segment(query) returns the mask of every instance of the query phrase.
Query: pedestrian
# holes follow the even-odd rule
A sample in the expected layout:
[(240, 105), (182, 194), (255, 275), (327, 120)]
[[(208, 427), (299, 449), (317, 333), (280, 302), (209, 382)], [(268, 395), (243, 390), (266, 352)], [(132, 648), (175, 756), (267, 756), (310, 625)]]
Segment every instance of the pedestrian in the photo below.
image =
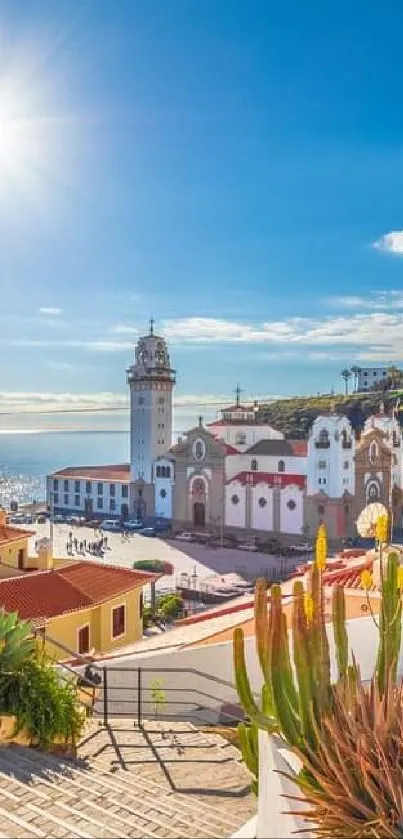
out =
[(87, 544), (86, 539), (84, 539), (83, 544), (84, 548), (84, 552), (86, 552), (87, 548)]
[(74, 548), (77, 553), (78, 542), (76, 536), (74, 539)]
[(83, 552), (83, 542), (80, 542), (79, 549), (80, 554), (84, 553)]
[(72, 531), (70, 531), (69, 534), (69, 541), (72, 542), (73, 536)]
[(70, 552), (70, 549), (69, 551), (70, 546), (68, 541), (66, 544), (66, 549), (68, 556)]

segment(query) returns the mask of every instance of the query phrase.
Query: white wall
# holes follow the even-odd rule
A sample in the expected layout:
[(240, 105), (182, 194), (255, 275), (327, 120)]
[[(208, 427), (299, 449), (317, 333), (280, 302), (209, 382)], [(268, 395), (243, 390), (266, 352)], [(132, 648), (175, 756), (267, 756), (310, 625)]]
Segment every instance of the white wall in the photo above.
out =
[[(355, 440), (351, 424), (347, 417), (335, 416), (321, 416), (316, 419), (312, 427), (308, 442), (307, 485), (307, 495), (313, 495), (323, 490), (330, 498), (340, 498), (346, 490), (354, 495), (355, 490), (355, 472), (354, 468)], [(329, 448), (317, 448), (315, 444), (319, 439), (321, 429), (326, 429), (328, 433), (330, 444)], [(345, 429), (348, 439), (352, 441), (352, 448), (343, 448), (342, 443), (343, 439), (342, 434)], [(324, 468), (320, 466), (321, 462), (325, 464)], [(346, 462), (348, 467), (344, 468)]]
[[(252, 498), (251, 523), (253, 529), (270, 531), (273, 530), (273, 489), (266, 484), (258, 484), (251, 490)], [(265, 507), (260, 506), (259, 501), (262, 497), (267, 502)]]
[[(280, 491), (280, 528), (282, 533), (299, 534), (303, 533), (303, 504), (304, 494), (297, 486), (288, 486)], [(290, 510), (287, 505), (292, 500), (296, 505), (294, 509)]]
[[(244, 528), (246, 521), (246, 511), (245, 507), (246, 489), (242, 484), (235, 482), (226, 486), (225, 491), (225, 522), (226, 526)], [(239, 502), (234, 505), (231, 499), (234, 495), (238, 496)]]
[[(88, 481), (82, 478), (67, 478), (61, 477), (57, 478), (58, 482), (58, 488), (56, 491), (53, 487), (54, 478), (50, 475), (47, 480), (48, 491), (47, 503), (50, 504), (50, 490), (57, 494), (57, 499), (54, 494), (54, 506), (59, 509), (73, 511), (80, 513), (85, 512), (85, 498), (90, 497), (93, 502), (93, 513), (97, 515), (101, 515), (105, 518), (121, 515), (121, 507), (123, 503), (129, 505), (129, 497), (122, 497), (122, 485), (128, 487), (128, 483), (116, 481), (101, 481), (95, 480)], [(75, 505), (75, 498), (78, 493), (80, 500), (80, 505)], [(102, 496), (98, 492), (98, 484), (101, 484), (103, 489)], [(98, 498), (102, 498), (102, 507), (98, 507)], [(91, 487), (91, 492), (87, 494), (87, 482)], [(111, 500), (115, 501), (115, 509), (111, 509)], [(115, 495), (111, 494), (110, 489), (112, 485), (115, 490)], [(76, 492), (76, 482), (78, 483), (79, 489), (79, 493)], [(66, 493), (65, 486), (66, 480), (68, 488)], [(67, 495), (68, 499), (66, 504), (65, 495)]]
[[(242, 451), (263, 439), (284, 439), (282, 432), (278, 431), (267, 425), (256, 425), (252, 424), (242, 425), (239, 424), (235, 425), (208, 424), (208, 429), (211, 433), (223, 440), (227, 443), (234, 446)], [(245, 435), (245, 444), (238, 442), (240, 435)]]

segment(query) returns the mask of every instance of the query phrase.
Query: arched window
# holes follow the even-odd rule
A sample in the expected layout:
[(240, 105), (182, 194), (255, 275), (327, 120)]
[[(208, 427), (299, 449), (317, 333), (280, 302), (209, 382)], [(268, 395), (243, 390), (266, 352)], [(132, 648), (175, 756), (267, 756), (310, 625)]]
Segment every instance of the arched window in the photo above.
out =
[(160, 477), (161, 475), (161, 468), (158, 464), (156, 467), (156, 477)]
[(251, 462), (251, 471), (257, 471), (258, 469), (258, 462), (256, 459), (252, 459)]
[(278, 472), (285, 472), (285, 464), (284, 460), (280, 460), (278, 463)]
[(161, 477), (165, 477), (166, 475), (166, 471), (165, 466), (161, 466)]
[(170, 478), (170, 472), (171, 474), (170, 466), (167, 466), (166, 469), (166, 477), (169, 478)]
[(322, 428), (319, 433), (318, 438), (315, 444), (317, 448), (329, 448), (330, 444), (329, 434), (326, 428)]

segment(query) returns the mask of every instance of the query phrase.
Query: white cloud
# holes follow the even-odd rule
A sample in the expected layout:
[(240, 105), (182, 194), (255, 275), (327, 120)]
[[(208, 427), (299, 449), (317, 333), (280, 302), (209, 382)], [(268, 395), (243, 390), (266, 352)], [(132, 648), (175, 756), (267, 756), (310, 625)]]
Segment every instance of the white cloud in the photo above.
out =
[(62, 314), (62, 310), (60, 308), (56, 307), (40, 307), (38, 311), (40, 312), (38, 313), (44, 315), (49, 316), (58, 316)]
[(110, 327), (109, 332), (116, 334), (129, 334), (134, 337), (138, 334), (138, 330), (131, 325), (121, 324), (117, 324)]
[(126, 352), (133, 349), (133, 342), (106, 340), (69, 340), (26, 339), (22, 338), (20, 339), (0, 340), (0, 345), (27, 348), (70, 348), (102, 353)]
[(357, 296), (332, 296), (324, 300), (324, 303), (338, 308), (373, 310), (381, 311), (399, 309), (403, 308), (403, 292), (396, 290), (388, 290), (390, 291), (369, 292), (367, 297)]
[(62, 361), (52, 360), (48, 360), (46, 363), (49, 368), (54, 370), (63, 372), (64, 371), (70, 371), (74, 369), (74, 365), (70, 363)]
[(290, 345), (344, 348), (345, 358), (347, 347), (354, 357), (358, 351), (366, 352), (369, 359), (372, 353), (378, 357), (382, 353), (384, 361), (403, 359), (403, 313), (372, 312), (370, 313), (359, 313), (348, 316), (327, 317), (322, 320), (306, 318), (292, 318), (282, 321), (270, 321), (257, 324), (242, 323), (209, 318), (186, 318), (166, 321), (164, 325), (164, 334), (172, 343), (227, 344), (284, 346), (285, 353), (290, 353)]
[(373, 243), (373, 247), (378, 250), (385, 252), (399, 255), (403, 255), (403, 230), (395, 230), (385, 234)]

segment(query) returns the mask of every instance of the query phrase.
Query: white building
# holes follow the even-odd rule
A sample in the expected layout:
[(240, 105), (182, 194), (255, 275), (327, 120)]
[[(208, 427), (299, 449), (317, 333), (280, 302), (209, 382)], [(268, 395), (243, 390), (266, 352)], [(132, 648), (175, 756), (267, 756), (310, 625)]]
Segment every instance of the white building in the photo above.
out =
[(59, 470), (47, 477), (47, 505), (53, 505), (55, 512), (71, 513), (78, 515), (86, 515), (89, 519), (98, 517), (107, 518), (119, 517), (126, 518), (129, 514), (130, 480), (130, 468), (129, 464), (95, 467), (70, 467)]
[(307, 494), (312, 496), (323, 491), (329, 498), (340, 499), (346, 491), (353, 495), (355, 490), (354, 460), (355, 450), (355, 438), (351, 424), (347, 417), (338, 415), (318, 416), (314, 422), (310, 432), (308, 443), (307, 482)]
[(358, 392), (370, 390), (374, 385), (378, 386), (382, 384), (382, 382), (387, 380), (388, 372), (387, 368), (383, 367), (380, 368), (376, 367), (371, 368), (360, 368), (357, 378), (357, 390)]
[[(175, 372), (171, 367), (168, 349), (164, 339), (154, 334), (154, 321), (150, 320), (149, 334), (140, 338), (135, 349), (135, 360), (126, 373), (130, 391), (130, 464), (64, 468), (47, 477), (47, 502), (58, 513), (84, 514), (89, 518), (99, 518), (136, 516), (140, 518), (171, 513), (171, 494), (164, 496), (165, 486), (160, 488), (156, 504), (154, 481), (154, 462), (170, 448), (172, 441), (172, 394), (175, 382)], [(169, 485), (173, 477), (173, 471), (167, 480)]]
[(175, 381), (175, 371), (171, 368), (168, 349), (164, 339), (154, 335), (154, 321), (151, 319), (149, 335), (140, 338), (135, 350), (135, 363), (127, 370), (127, 380), (130, 390), (130, 445), (131, 479), (134, 483), (140, 479), (147, 484), (152, 484), (152, 471), (154, 461), (168, 450), (172, 443), (172, 394)]
[(236, 390), (236, 403), (219, 411), (221, 417), (207, 425), (208, 430), (218, 439), (235, 448), (242, 453), (254, 444), (263, 439), (272, 440), (280, 440), (285, 437), (281, 432), (274, 429), (269, 425), (257, 422), (258, 405), (245, 406), (240, 403), (240, 390), (239, 385)]

